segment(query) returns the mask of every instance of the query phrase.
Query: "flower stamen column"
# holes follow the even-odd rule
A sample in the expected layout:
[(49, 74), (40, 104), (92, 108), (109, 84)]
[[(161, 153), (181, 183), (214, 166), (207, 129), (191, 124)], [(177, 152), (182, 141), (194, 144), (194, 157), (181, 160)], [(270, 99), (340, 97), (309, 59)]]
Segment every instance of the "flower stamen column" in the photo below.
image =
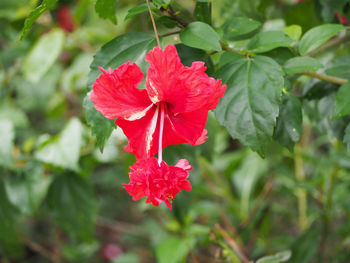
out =
[(160, 103), (160, 125), (159, 136), (158, 153), (158, 161), (159, 167), (162, 161), (162, 155), (163, 143), (163, 139), (164, 121), (164, 103)]

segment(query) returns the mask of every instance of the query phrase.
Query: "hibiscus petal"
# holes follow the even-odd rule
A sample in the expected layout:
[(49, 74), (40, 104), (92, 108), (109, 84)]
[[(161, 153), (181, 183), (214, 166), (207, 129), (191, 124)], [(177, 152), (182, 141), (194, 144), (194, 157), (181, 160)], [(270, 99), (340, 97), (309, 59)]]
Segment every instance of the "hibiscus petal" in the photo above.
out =
[(216, 80), (208, 76), (205, 72), (206, 68), (203, 62), (193, 62), (192, 67), (186, 67), (181, 64), (180, 59), (177, 53), (175, 46), (169, 44), (164, 51), (157, 47), (150, 51), (144, 59), (149, 62), (150, 66), (147, 72), (146, 83), (148, 93), (153, 103), (162, 101), (167, 102), (171, 110), (175, 113), (190, 112), (205, 109), (208, 111), (216, 107), (220, 98), (225, 94), (226, 86), (222, 86), (221, 80)]
[(137, 87), (143, 78), (143, 74), (140, 69), (136, 64), (130, 64), (130, 62), (126, 62), (116, 69), (112, 71), (111, 69), (107, 72), (101, 68), (102, 74), (97, 79), (93, 86), (92, 92), (90, 94), (90, 100), (94, 103), (96, 110), (100, 111), (105, 117), (110, 119), (121, 118), (119, 117), (129, 120), (136, 120), (142, 118), (152, 106), (152, 103), (148, 97), (146, 89), (138, 89)]
[(135, 155), (138, 160), (147, 158), (152, 157), (156, 154), (158, 149), (159, 129), (158, 121), (159, 109), (157, 106), (153, 105), (148, 111), (143, 118), (132, 121), (130, 121), (120, 118), (116, 119), (115, 123), (121, 128), (128, 139), (130, 143), (125, 147), (125, 151), (129, 152)]
[(153, 103), (167, 100), (173, 96), (177, 96), (177, 92), (174, 89), (177, 78), (177, 74), (184, 68), (177, 53), (175, 46), (169, 44), (164, 51), (160, 47), (155, 47), (146, 55), (145, 59), (150, 65), (150, 66), (147, 72), (146, 83), (148, 95)]
[[(184, 169), (174, 166), (168, 166), (164, 161), (159, 165), (156, 158), (149, 158), (147, 159), (140, 160), (130, 167), (129, 177), (131, 181), (127, 184), (124, 184), (124, 189), (131, 195), (133, 200), (137, 200), (143, 197), (147, 197), (146, 203), (151, 203), (156, 206), (157, 206), (164, 201), (170, 210), (172, 207), (171, 202), (181, 190), (189, 191), (193, 188), (188, 180), (188, 172)], [(178, 162), (184, 164), (187, 169), (189, 165), (187, 160), (183, 159)]]
[(191, 112), (186, 112), (175, 114), (172, 111), (168, 110), (165, 116), (163, 146), (163, 148), (169, 145), (175, 144), (188, 143), (192, 145), (198, 145), (205, 142), (207, 132), (204, 128), (206, 123), (208, 112), (207, 110), (199, 110)]

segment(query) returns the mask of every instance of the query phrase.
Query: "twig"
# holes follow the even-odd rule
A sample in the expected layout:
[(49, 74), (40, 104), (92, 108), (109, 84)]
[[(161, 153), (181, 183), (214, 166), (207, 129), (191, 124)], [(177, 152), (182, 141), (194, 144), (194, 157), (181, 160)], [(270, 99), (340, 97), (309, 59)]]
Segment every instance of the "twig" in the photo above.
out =
[(34, 251), (46, 258), (50, 261), (56, 263), (60, 262), (59, 255), (58, 255), (55, 253), (50, 251), (39, 244), (25, 237), (21, 237), (21, 241), (29, 248)]
[(311, 57), (323, 52), (324, 51), (330, 48), (347, 42), (350, 41), (350, 35), (346, 35), (345, 37), (332, 39), (324, 44), (322, 45), (318, 48), (314, 50), (313, 50), (306, 54), (306, 56), (310, 56)]
[(182, 31), (178, 30), (176, 31), (175, 31), (163, 34), (163, 35), (160, 36), (162, 37), (166, 37), (172, 35), (178, 34)]
[(342, 85), (346, 83), (349, 80), (342, 78), (340, 78), (324, 74), (319, 74), (314, 72), (308, 71), (306, 71), (301, 74), (308, 76), (329, 82), (336, 84)]
[(106, 229), (120, 233), (131, 233), (139, 236), (145, 234), (145, 231), (144, 231), (140, 228), (137, 226), (127, 223), (117, 221), (107, 220), (103, 218), (99, 217), (98, 217), (96, 221), (97, 228), (98, 227), (104, 228)]
[(185, 28), (188, 24), (188, 23), (179, 17), (178, 16), (171, 5), (170, 6), (169, 4), (168, 9), (161, 9), (161, 11), (165, 14), (169, 16), (178, 22), (181, 26), (181, 27)]
[(265, 200), (271, 191), (273, 187), (273, 177), (271, 177), (265, 185), (263, 191), (263, 193), (259, 196), (257, 201), (255, 202), (254, 206), (251, 211), (246, 220), (241, 223), (238, 228), (238, 231), (242, 231), (251, 221), (258, 210), (263, 200)]
[(237, 254), (240, 259), (243, 263), (249, 263), (249, 259), (248, 258), (242, 251), (237, 244), (228, 234), (219, 224), (215, 224), (215, 227), (220, 233), (227, 243)]
[(156, 37), (157, 43), (159, 47), (160, 49), (161, 47), (161, 46), (159, 38), (158, 33), (155, 22), (152, 11), (150, 5), (149, 0), (146, 0), (146, 1), (148, 8), (149, 13), (151, 18), (154, 31)]

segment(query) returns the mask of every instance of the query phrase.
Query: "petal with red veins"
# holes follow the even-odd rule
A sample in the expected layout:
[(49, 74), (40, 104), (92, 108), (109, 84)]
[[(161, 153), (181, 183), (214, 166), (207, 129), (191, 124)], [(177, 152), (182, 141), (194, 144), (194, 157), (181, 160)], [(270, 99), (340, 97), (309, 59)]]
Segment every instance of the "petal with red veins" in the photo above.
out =
[(121, 118), (129, 120), (136, 120), (142, 118), (152, 106), (152, 104), (145, 89), (138, 89), (137, 87), (143, 78), (143, 74), (140, 69), (136, 64), (130, 64), (130, 62), (126, 62), (116, 69), (112, 71), (111, 69), (107, 72), (101, 68), (102, 74), (97, 79), (93, 86), (92, 92), (90, 94), (90, 100), (94, 103), (96, 110), (100, 111), (105, 117), (110, 119)]

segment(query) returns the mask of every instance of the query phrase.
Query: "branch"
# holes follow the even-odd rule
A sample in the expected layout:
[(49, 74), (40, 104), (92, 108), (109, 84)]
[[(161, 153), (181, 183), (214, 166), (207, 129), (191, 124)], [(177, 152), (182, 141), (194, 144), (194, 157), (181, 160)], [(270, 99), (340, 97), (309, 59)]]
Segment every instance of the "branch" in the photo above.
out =
[(157, 29), (153, 15), (150, 5), (149, 0), (146, 0), (147, 5), (148, 9), (151, 19), (153, 27), (157, 42), (159, 48), (161, 48), (161, 46), (159, 38)]
[(161, 11), (165, 14), (169, 16), (179, 23), (181, 26), (181, 27), (185, 28), (188, 24), (188, 23), (179, 17), (171, 5), (168, 5), (168, 9), (163, 9), (162, 7)]
[(322, 45), (318, 48), (314, 50), (313, 50), (306, 54), (306, 56), (310, 56), (311, 57), (323, 52), (324, 51), (330, 48), (347, 42), (350, 41), (350, 35), (346, 35), (345, 37), (332, 39), (324, 44)]
[(249, 263), (249, 259), (248, 258), (242, 251), (237, 244), (228, 234), (219, 224), (215, 224), (215, 227), (220, 233), (227, 243), (237, 254), (240, 259), (243, 263)]
[(348, 80), (343, 78), (340, 78), (324, 74), (319, 74), (314, 72), (308, 71), (306, 71), (301, 74), (315, 78), (336, 84), (341, 85), (345, 84)]
[(50, 261), (51, 262), (55, 263), (59, 263), (60, 261), (60, 256), (55, 253), (50, 251), (39, 244), (25, 237), (21, 237), (21, 240), (27, 247), (33, 251), (34, 251)]
[(163, 34), (162, 36), (161, 34), (161, 37), (165, 37), (173, 35), (178, 34), (182, 31), (178, 30), (176, 31), (175, 31)]

